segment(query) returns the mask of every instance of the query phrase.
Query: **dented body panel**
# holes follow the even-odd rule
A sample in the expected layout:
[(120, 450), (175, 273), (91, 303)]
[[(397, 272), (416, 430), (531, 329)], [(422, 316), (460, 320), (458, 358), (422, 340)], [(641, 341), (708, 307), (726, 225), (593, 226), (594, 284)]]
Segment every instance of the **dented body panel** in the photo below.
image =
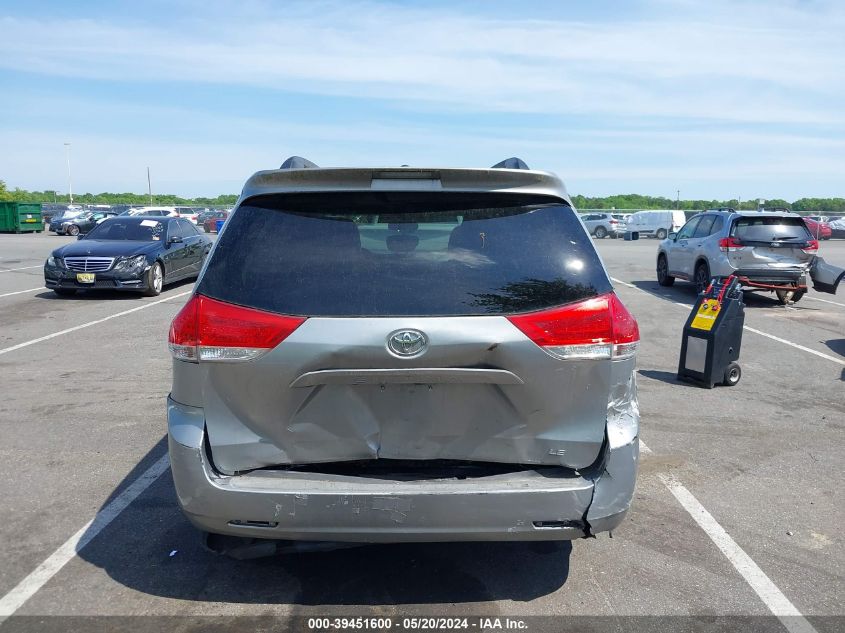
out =
[[(623, 520), (633, 497), (639, 453), (639, 415), (634, 368), (639, 336), (635, 321), (616, 298), (606, 272), (559, 179), (552, 174), (521, 169), (297, 169), (260, 172), (250, 178), (200, 277), (194, 297), (220, 311), (203, 322), (187, 305), (174, 343), (173, 384), (168, 401), (168, 438), (173, 478), (180, 506), (193, 524), (207, 532), (251, 538), (362, 542), (576, 539), (613, 529)], [(263, 347), (225, 338), (242, 324), (296, 322), (282, 337)]]
[(206, 448), (206, 413), (202, 408), (182, 404), (173, 399), (188, 386), (184, 383), (174, 384), (174, 397), (168, 400), (169, 444), (174, 482), (181, 507), (194, 525), (208, 532), (258, 538), (375, 542), (488, 540), (570, 540), (614, 529), (623, 520), (633, 497), (639, 457), (639, 417), (633, 359), (608, 363), (610, 385), (605, 427), (595, 462), (581, 470), (544, 466), (478, 478), (405, 481), (278, 469), (258, 470), (240, 475), (227, 475), (216, 469)]
[(262, 470), (234, 477), (215, 472), (206, 452), (202, 410), (170, 401), (168, 406), (169, 440), (173, 477), (179, 501), (188, 519), (199, 529), (214, 533), (256, 538), (354, 542), (395, 542), (509, 540), (572, 540), (615, 528), (624, 518), (632, 498), (639, 450), (638, 437), (611, 450), (607, 441), (601, 466), (581, 473), (560, 469), (552, 476), (547, 468), (540, 472), (533, 470), (461, 480), (396, 481), (314, 473)]
[[(248, 365), (219, 363), (176, 368), (176, 372), (199, 371), (204, 388), (201, 394), (207, 432), (216, 468), (228, 474), (269, 466), (386, 458), (426, 460), (449, 459), (564, 466), (572, 469), (589, 467), (598, 456), (604, 437), (605, 402), (599, 397), (580, 397), (580, 394), (606, 394), (610, 388), (611, 360), (558, 361), (540, 349), (503, 317), (457, 317), (451, 318), (309, 319), (278, 348)], [(429, 339), (428, 351), (416, 358), (393, 358), (385, 349), (385, 334), (404, 326), (424, 331)], [(177, 401), (191, 403), (195, 400), (177, 384), (172, 394)]]

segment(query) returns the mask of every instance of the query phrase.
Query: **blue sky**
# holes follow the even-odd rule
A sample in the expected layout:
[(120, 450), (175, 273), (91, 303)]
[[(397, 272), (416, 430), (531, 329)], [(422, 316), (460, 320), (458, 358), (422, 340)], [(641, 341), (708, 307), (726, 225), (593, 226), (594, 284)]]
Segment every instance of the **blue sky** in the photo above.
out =
[(628, 192), (695, 198), (845, 196), (845, 3), (807, 0), (801, 2), (656, 0), (647, 2), (398, 2), (358, 1), (266, 2), (262, 1), (42, 2), (7, 0), (0, 7), (0, 178), (13, 188), (67, 190), (64, 142), (71, 142), (74, 192), (145, 191), (147, 165), (151, 168), (154, 191), (190, 196), (237, 192), (251, 172), (276, 166), (288, 155), (301, 154), (322, 165), (488, 166), (509, 155), (521, 156), (530, 166), (560, 173), (572, 193), (599, 195)]

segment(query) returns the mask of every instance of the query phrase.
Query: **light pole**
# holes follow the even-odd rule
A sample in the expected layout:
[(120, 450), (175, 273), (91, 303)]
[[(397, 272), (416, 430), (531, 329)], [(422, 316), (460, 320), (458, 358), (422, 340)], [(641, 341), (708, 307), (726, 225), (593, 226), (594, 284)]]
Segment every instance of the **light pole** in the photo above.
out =
[(71, 174), (70, 151), (71, 144), (65, 141), (64, 145), (66, 149), (66, 158), (68, 178), (68, 187), (70, 204), (73, 205), (72, 182)]
[(680, 209), (679, 204), (680, 191), (678, 190), (676, 190), (676, 196), (677, 194), (676, 203), (676, 209)]

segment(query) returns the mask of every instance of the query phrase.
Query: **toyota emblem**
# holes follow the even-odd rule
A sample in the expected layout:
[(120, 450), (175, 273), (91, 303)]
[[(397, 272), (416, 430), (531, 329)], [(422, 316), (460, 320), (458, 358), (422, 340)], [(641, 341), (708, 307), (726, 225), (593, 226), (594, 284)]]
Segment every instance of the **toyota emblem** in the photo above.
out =
[(403, 357), (409, 357), (418, 355), (422, 353), (426, 350), (428, 342), (426, 335), (421, 331), (410, 329), (402, 329), (389, 334), (387, 343), (389, 351), (398, 356)]

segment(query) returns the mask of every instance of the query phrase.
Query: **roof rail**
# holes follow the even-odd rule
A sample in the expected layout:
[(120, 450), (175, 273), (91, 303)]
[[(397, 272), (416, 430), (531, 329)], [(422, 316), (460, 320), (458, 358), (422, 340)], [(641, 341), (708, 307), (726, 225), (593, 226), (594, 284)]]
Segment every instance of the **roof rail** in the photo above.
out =
[(280, 169), (296, 169), (319, 168), (316, 164), (300, 156), (292, 156), (288, 158), (281, 164)]
[(706, 209), (706, 211), (713, 212), (727, 212), (734, 213), (738, 212), (732, 207), (715, 207), (717, 208), (712, 208)]
[(530, 169), (526, 163), (521, 159), (517, 157), (511, 157), (500, 162), (492, 166), (493, 169), (517, 169), (528, 170)]

